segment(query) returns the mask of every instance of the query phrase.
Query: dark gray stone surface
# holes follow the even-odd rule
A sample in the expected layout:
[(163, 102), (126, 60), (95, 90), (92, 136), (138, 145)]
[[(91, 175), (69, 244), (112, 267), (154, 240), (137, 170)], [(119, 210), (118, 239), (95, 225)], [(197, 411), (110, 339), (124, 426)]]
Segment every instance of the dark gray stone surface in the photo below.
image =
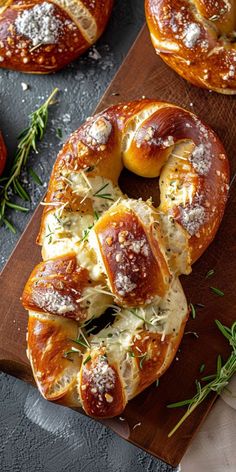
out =
[[(125, 56), (143, 22), (143, 0), (117, 0), (108, 29), (96, 46), (101, 57), (95, 60), (91, 51), (59, 73), (49, 76), (32, 76), (9, 71), (0, 70), (0, 127), (4, 132), (9, 152), (9, 161), (13, 157), (17, 135), (27, 124), (27, 115), (46, 98), (55, 86), (60, 89), (58, 104), (50, 109), (49, 124), (45, 138), (39, 147), (39, 153), (31, 157), (30, 164), (37, 172), (44, 183), (44, 187), (38, 187), (25, 175), (25, 184), (33, 197), (29, 206), (30, 211), (27, 215), (18, 213), (8, 215), (18, 228), (15, 236), (4, 228), (0, 227), (0, 268), (4, 265), (45, 190), (53, 162), (62, 143), (56, 136), (56, 129), (61, 128), (63, 132), (63, 140), (92, 112)], [(20, 381), (0, 373), (0, 472), (76, 472), (99, 472), (105, 469), (110, 472), (167, 472), (174, 470), (124, 441), (109, 430), (98, 423), (70, 410), (48, 403), (42, 399), (36, 390)], [(22, 82), (29, 86), (28, 90), (22, 91)]]

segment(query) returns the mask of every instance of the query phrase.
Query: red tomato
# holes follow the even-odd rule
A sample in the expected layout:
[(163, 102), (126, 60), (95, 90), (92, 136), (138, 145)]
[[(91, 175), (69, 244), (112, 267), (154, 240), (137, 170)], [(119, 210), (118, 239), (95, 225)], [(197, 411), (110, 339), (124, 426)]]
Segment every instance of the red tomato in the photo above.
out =
[(5, 145), (1, 132), (0, 133), (0, 175), (2, 174), (5, 166), (6, 161), (6, 157), (7, 153)]

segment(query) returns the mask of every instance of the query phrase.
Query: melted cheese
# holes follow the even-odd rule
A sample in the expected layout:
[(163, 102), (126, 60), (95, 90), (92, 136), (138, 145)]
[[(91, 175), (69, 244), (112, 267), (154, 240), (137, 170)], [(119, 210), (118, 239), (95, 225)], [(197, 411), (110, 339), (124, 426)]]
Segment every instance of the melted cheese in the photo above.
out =
[(181, 285), (177, 277), (173, 282), (169, 290), (163, 299), (157, 302), (145, 306), (145, 309), (139, 308), (135, 310), (121, 309), (118, 313), (115, 322), (110, 326), (103, 329), (95, 336), (91, 336), (91, 349), (98, 349), (102, 346), (106, 346), (106, 351), (110, 363), (114, 363), (120, 366), (120, 370), (127, 392), (128, 398), (132, 397), (133, 393), (136, 389), (139, 379), (137, 363), (134, 358), (128, 354), (131, 349), (135, 338), (145, 328), (147, 331), (161, 333), (163, 341), (166, 335), (178, 335), (180, 329), (183, 322), (187, 315), (188, 309), (187, 302)]

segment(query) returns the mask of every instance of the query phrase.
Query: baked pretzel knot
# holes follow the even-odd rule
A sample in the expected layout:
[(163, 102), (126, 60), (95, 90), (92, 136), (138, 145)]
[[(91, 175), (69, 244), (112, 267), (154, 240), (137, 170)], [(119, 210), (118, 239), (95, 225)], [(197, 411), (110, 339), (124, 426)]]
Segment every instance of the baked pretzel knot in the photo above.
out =
[(113, 0), (49, 0), (0, 0), (0, 67), (34, 73), (45, 73), (54, 72), (74, 60), (96, 42), (104, 30), (111, 12)]
[[(172, 104), (150, 100), (142, 100), (111, 107), (100, 114), (88, 119), (68, 140), (59, 154), (54, 167), (44, 205), (44, 211), (38, 241), (42, 246), (43, 261), (34, 269), (26, 285), (23, 295), (23, 304), (29, 312), (28, 341), (28, 354), (38, 388), (46, 399), (59, 400), (67, 405), (82, 406), (87, 414), (96, 417), (110, 417), (120, 414), (129, 400), (148, 386), (165, 372), (174, 357), (182, 337), (188, 314), (188, 307), (178, 276), (191, 273), (191, 265), (203, 253), (214, 237), (223, 215), (228, 189), (228, 162), (223, 146), (215, 134), (193, 114)], [(157, 209), (151, 200), (132, 199), (122, 193), (117, 183), (123, 166), (138, 175), (151, 178), (159, 176), (160, 204)], [(109, 324), (100, 330), (90, 331), (94, 318), (100, 317), (108, 308), (112, 314)]]
[(195, 85), (226, 94), (236, 94), (236, 4), (235, 0), (150, 0), (145, 0), (146, 16), (152, 42), (156, 51), (167, 64), (183, 77)]

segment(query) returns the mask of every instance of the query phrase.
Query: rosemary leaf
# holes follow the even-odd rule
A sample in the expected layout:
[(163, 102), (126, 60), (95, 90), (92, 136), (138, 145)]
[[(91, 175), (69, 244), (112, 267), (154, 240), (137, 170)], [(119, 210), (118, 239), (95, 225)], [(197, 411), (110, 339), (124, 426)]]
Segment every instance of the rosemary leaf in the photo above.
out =
[(223, 325), (220, 321), (216, 320), (216, 324), (220, 331), (226, 338), (229, 342), (232, 349), (231, 353), (226, 362), (222, 364), (221, 356), (218, 356), (217, 360), (216, 373), (212, 376), (203, 377), (202, 381), (209, 381), (203, 387), (199, 381), (196, 382), (197, 390), (195, 394), (192, 399), (188, 400), (183, 400), (182, 402), (174, 403), (166, 406), (169, 408), (173, 408), (188, 405), (188, 409), (177, 424), (168, 435), (169, 438), (176, 432), (183, 423), (193, 412), (205, 399), (211, 392), (215, 392), (218, 396), (222, 391), (228, 384), (233, 375), (236, 373), (236, 321), (232, 324), (231, 328)]
[[(54, 90), (47, 100), (37, 110), (30, 114), (29, 121), (29, 126), (21, 132), (18, 138), (19, 142), (18, 143), (17, 150), (12, 167), (8, 176), (3, 178), (1, 182), (3, 184), (0, 188), (0, 225), (5, 224), (11, 231), (16, 232), (15, 228), (6, 216), (6, 210), (9, 206), (12, 209), (20, 211), (28, 211), (28, 209), (23, 210), (23, 207), (16, 205), (10, 201), (10, 196), (13, 191), (18, 196), (23, 200), (30, 201), (30, 197), (20, 181), (22, 169), (26, 166), (31, 151), (33, 150), (37, 153), (37, 142), (43, 138), (46, 129), (48, 118), (48, 108), (53, 102), (54, 98), (59, 89), (54, 89)], [(34, 172), (34, 176), (38, 179), (37, 183), (41, 182)], [(33, 177), (32, 172), (30, 172), (32, 176)]]
[(37, 184), (41, 186), (43, 185), (43, 184), (40, 178), (35, 172), (32, 168), (29, 168), (29, 173), (36, 184)]
[(6, 206), (7, 206), (11, 208), (17, 210), (15, 211), (28, 212), (29, 210), (29, 209), (25, 207), (23, 207), (19, 205), (12, 203), (8, 201), (6, 201)]
[(91, 360), (91, 356), (90, 355), (88, 356), (87, 357), (83, 363), (83, 365), (87, 365), (85, 364)]
[(189, 307), (190, 305), (192, 319), (195, 319), (196, 317), (196, 310), (193, 304), (191, 302), (190, 304)]
[(214, 269), (212, 269), (208, 271), (205, 277), (205, 279), (207, 279), (212, 276), (213, 276), (215, 272)]
[(202, 373), (203, 372), (205, 368), (205, 364), (202, 364), (200, 367), (199, 372)]
[(213, 292), (219, 296), (223, 297), (224, 296), (224, 292), (219, 289), (215, 287), (210, 287), (210, 288)]

